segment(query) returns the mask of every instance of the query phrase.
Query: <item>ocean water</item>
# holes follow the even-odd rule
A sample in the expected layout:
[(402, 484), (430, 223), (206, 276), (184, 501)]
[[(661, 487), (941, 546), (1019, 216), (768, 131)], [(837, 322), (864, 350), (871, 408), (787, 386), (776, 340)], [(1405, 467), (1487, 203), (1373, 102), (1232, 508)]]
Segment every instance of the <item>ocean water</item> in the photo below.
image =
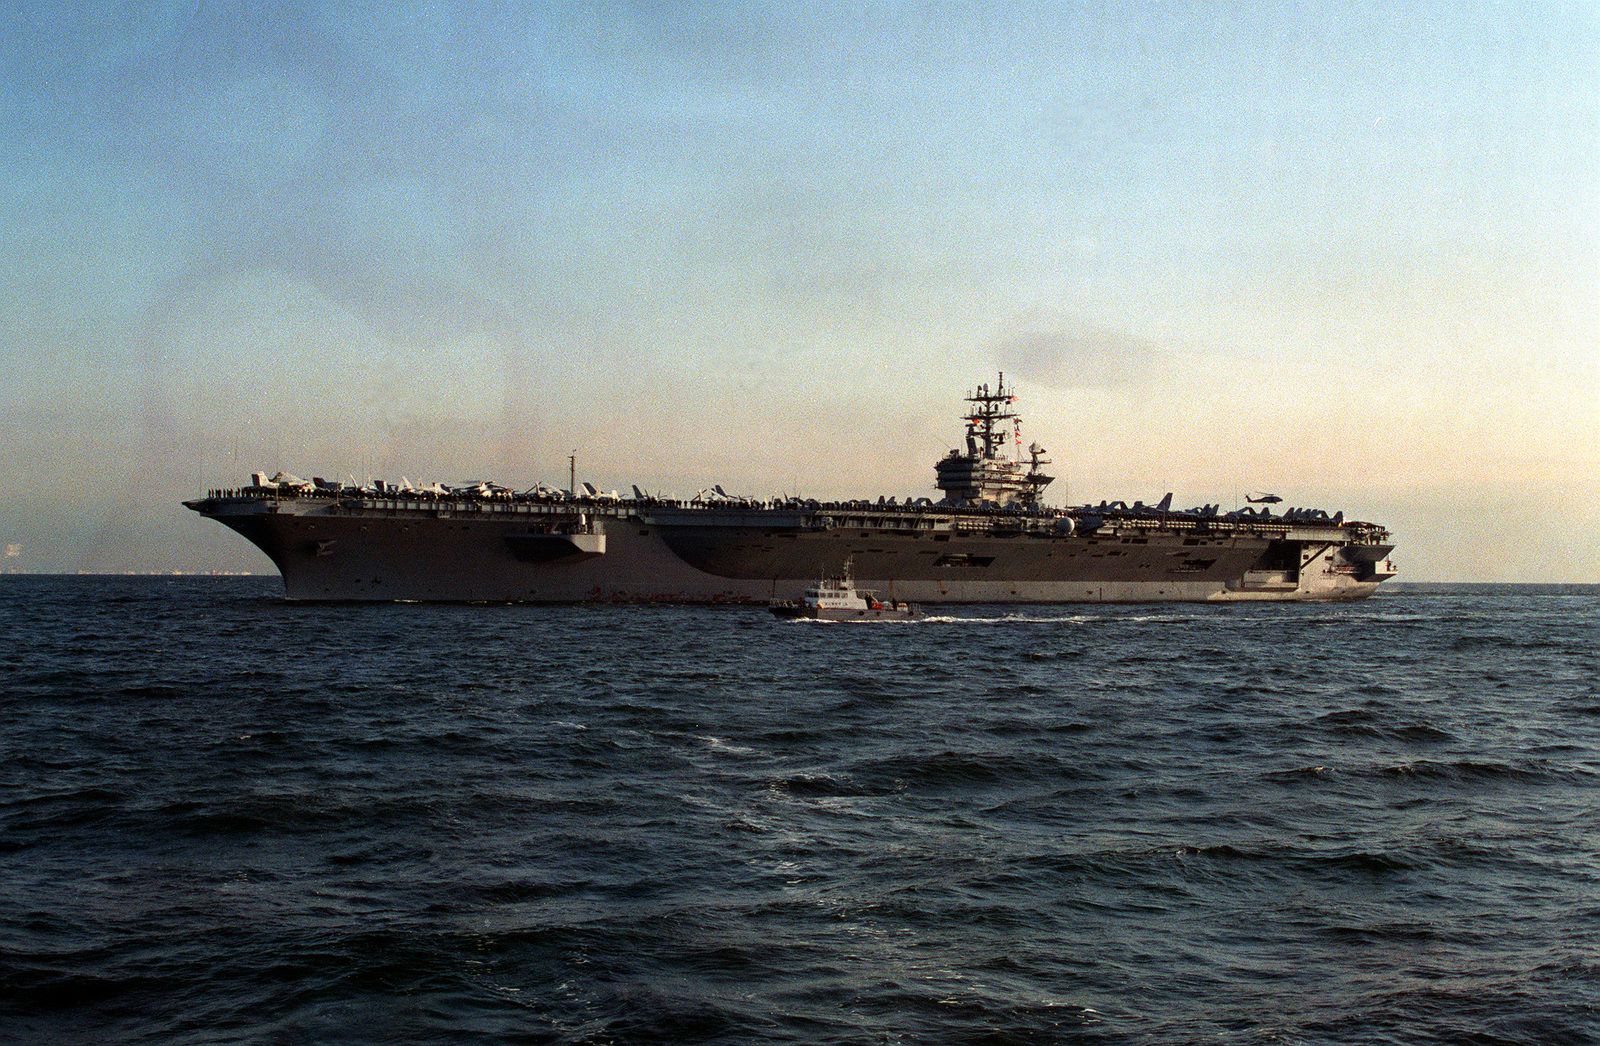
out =
[(781, 623), (758, 609), (649, 607), (294, 606), (281, 601), (276, 578), (0, 577), (0, 1041), (8, 1043), (862, 1043), (1600, 1043), (1600, 588), (1398, 588), (1360, 604), (1317, 606), (962, 607), (916, 623)]

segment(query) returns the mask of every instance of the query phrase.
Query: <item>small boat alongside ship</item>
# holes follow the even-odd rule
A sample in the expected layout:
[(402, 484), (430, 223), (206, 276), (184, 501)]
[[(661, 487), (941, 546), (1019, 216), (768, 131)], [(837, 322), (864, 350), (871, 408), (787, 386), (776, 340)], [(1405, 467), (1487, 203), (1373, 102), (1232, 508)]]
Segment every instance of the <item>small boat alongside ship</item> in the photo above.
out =
[(768, 605), (771, 613), (780, 618), (828, 621), (904, 621), (920, 619), (924, 613), (915, 605), (903, 602), (879, 600), (874, 592), (856, 589), (848, 560), (840, 577), (820, 579), (813, 587), (806, 589), (799, 600), (774, 601)]

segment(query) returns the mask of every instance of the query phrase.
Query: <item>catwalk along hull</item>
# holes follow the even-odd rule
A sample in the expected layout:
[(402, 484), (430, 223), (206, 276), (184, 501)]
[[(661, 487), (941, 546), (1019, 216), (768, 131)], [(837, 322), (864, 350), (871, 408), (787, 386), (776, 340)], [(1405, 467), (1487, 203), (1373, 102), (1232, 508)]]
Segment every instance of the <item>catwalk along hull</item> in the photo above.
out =
[(1185, 512), (998, 509), (779, 503), (703, 506), (653, 500), (621, 501), (567, 497), (543, 502), (487, 499), (421, 500), (406, 497), (283, 496), (260, 489), (214, 493), (188, 507), (235, 530), (261, 548), (279, 568), (290, 599), (524, 602), (760, 602), (796, 599), (814, 579), (851, 563), (860, 584), (892, 599), (931, 604), (1255, 600), (1337, 600), (1364, 598), (1392, 573), (1386, 532), (1370, 524), (1261, 518), (1208, 518)]

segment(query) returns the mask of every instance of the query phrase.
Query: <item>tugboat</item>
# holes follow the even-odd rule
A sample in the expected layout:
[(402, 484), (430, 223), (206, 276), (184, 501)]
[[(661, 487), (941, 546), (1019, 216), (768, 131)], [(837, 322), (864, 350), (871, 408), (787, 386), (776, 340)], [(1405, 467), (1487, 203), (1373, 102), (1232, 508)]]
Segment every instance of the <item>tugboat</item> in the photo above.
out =
[(922, 609), (910, 603), (878, 600), (872, 591), (856, 590), (851, 571), (851, 561), (847, 559), (841, 575), (836, 578), (824, 578), (805, 590), (799, 601), (774, 601), (769, 604), (770, 611), (779, 618), (831, 621), (914, 620), (923, 617)]

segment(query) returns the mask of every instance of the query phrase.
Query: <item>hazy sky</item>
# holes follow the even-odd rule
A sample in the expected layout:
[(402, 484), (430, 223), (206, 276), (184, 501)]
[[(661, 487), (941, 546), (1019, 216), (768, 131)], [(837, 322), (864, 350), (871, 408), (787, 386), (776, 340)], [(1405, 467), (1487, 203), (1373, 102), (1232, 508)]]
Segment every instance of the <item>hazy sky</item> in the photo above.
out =
[(1110, 498), (1234, 503), (1250, 490), (1391, 525), (1410, 580), (1600, 581), (1600, 7), (1590, 2), (870, 4), (168, 2), (4, 5), (0, 146), (0, 570), (272, 569), (245, 541), (181, 508), (180, 501), (262, 469), (340, 477), (565, 484), (568, 453), (595, 485), (688, 495), (715, 482), (744, 495), (930, 495), (933, 462), (960, 439), (960, 396), (1001, 368), (1021, 389), (1027, 437), (1051, 448), (1057, 505)]

